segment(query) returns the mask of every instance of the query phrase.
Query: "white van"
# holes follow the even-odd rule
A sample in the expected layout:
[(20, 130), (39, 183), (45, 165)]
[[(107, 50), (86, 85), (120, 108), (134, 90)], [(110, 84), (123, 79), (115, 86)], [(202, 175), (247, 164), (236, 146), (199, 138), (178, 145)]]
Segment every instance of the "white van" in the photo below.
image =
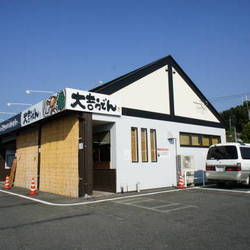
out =
[(206, 177), (208, 182), (216, 182), (217, 184), (227, 182), (235, 182), (250, 185), (250, 144), (238, 143), (227, 143), (223, 144), (217, 144), (210, 146), (207, 156), (206, 165)]

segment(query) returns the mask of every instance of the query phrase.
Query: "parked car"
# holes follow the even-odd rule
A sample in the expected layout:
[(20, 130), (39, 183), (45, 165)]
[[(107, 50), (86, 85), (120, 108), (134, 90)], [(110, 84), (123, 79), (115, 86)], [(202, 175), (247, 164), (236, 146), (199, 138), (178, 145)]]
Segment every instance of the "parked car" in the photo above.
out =
[(208, 182), (214, 182), (218, 184), (228, 182), (235, 182), (250, 185), (250, 144), (238, 143), (227, 143), (223, 144), (219, 144), (211, 145), (208, 151), (206, 163), (206, 177)]

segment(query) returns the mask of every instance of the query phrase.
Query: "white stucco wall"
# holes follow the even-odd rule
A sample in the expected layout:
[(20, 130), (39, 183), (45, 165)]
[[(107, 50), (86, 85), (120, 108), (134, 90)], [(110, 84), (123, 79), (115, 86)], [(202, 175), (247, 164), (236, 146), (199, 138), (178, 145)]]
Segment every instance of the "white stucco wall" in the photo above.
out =
[(175, 115), (180, 116), (198, 119), (210, 121), (215, 122), (219, 122), (218, 120), (202, 101), (200, 99), (196, 94), (188, 85), (175, 69), (172, 70), (174, 71), (173, 78), (174, 99), (175, 111)]
[(127, 108), (138, 109), (146, 111), (159, 112), (157, 113), (169, 114), (169, 95), (168, 76), (168, 72), (166, 72), (166, 66), (165, 66), (138, 80), (116, 92), (111, 96), (116, 96), (121, 98), (121, 106)]
[[(179, 147), (179, 132), (184, 132), (197, 133), (197, 131), (202, 134), (216, 135), (221, 136), (222, 142), (225, 142), (225, 131), (224, 129), (185, 124), (147, 119), (122, 116), (121, 119), (117, 120), (115, 128), (116, 130), (116, 158), (117, 180), (117, 192), (120, 192), (121, 186), (128, 187), (128, 191), (136, 190), (136, 185), (139, 181), (141, 189), (157, 188), (176, 185), (176, 149), (175, 144), (171, 144), (168, 140), (169, 137), (173, 137), (177, 138), (177, 154), (190, 155), (194, 156), (195, 170), (205, 170), (205, 161), (208, 148), (195, 148)], [(150, 149), (150, 142), (149, 133), (150, 129), (156, 129), (157, 137), (157, 148), (169, 148), (168, 155), (164, 156), (158, 157), (158, 162), (141, 162), (140, 128), (147, 128), (148, 132), (148, 148)], [(139, 159), (139, 163), (131, 163), (131, 142), (130, 131), (131, 127), (138, 127), (138, 137)], [(150, 150), (149, 152), (149, 159), (150, 161)]]
[[(117, 174), (117, 192), (121, 192), (121, 186), (130, 191), (136, 190), (136, 184), (140, 182), (140, 188), (143, 189), (157, 188), (171, 186), (176, 186), (176, 155), (189, 155), (194, 156), (195, 170), (204, 170), (206, 155), (209, 148), (179, 147), (179, 133), (183, 132), (204, 134), (221, 136), (221, 141), (225, 142), (225, 129), (179, 123), (124, 116), (119, 117), (94, 114), (92, 119), (114, 122), (111, 131), (111, 150), (112, 168), (116, 168)], [(165, 66), (154, 72), (127, 86), (111, 95), (116, 96), (121, 98), (121, 106), (127, 108), (142, 110), (165, 114), (169, 114), (169, 94), (168, 73)], [(185, 117), (220, 123), (210, 110), (204, 105), (196, 94), (188, 85), (174, 68), (175, 73), (173, 77), (174, 101), (175, 115)], [(157, 137), (157, 148), (168, 149), (168, 154), (158, 157), (158, 162), (151, 162), (150, 157), (150, 129), (156, 129)], [(131, 158), (131, 127), (138, 127), (138, 141), (139, 163), (132, 163)], [(148, 150), (149, 162), (141, 162), (141, 128), (146, 128), (148, 136)], [(177, 144), (171, 144), (168, 139), (171, 137), (176, 138)]]

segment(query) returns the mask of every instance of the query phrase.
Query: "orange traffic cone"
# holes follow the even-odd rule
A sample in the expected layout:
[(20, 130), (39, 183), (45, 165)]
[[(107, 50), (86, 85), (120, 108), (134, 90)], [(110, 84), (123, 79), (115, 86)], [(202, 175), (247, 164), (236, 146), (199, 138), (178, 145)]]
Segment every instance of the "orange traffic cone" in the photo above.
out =
[(183, 174), (180, 174), (178, 180), (178, 182), (177, 187), (181, 189), (185, 189), (184, 180)]
[(10, 189), (11, 188), (10, 185), (9, 180), (9, 176), (6, 176), (5, 183), (3, 188), (6, 189)]
[(31, 188), (30, 187), (29, 195), (36, 195), (37, 193), (35, 185), (35, 181), (33, 177), (32, 179)]

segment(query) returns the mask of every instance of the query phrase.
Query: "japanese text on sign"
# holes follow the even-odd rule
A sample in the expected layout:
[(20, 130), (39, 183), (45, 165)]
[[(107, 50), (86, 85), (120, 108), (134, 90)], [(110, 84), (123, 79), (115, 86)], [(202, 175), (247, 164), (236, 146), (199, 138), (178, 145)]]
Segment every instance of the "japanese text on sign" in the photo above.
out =
[(90, 92), (82, 91), (71, 89), (67, 89), (67, 98), (69, 97), (70, 100), (67, 99), (67, 105), (66, 109), (67, 109), (90, 112), (97, 113), (104, 113), (114, 115), (120, 115), (121, 111), (121, 109), (116, 99), (107, 95), (104, 95)]

